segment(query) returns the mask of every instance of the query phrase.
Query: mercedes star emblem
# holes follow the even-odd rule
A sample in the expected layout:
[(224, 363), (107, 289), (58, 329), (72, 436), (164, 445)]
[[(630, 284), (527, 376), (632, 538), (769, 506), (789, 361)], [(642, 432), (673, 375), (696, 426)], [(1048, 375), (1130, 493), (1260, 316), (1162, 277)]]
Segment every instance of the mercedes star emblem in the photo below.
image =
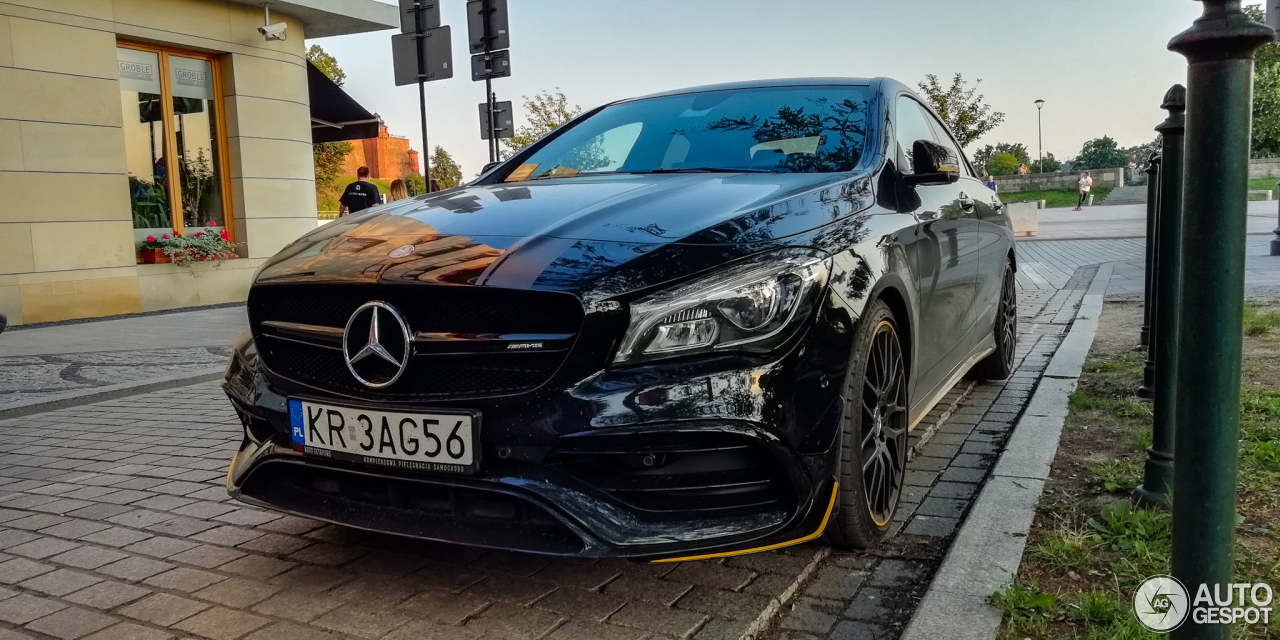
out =
[(360, 382), (370, 388), (384, 388), (396, 382), (406, 369), (412, 349), (410, 329), (402, 314), (389, 304), (379, 301), (371, 301), (362, 305), (352, 314), (345, 328), (343, 339), (343, 354), (349, 371)]

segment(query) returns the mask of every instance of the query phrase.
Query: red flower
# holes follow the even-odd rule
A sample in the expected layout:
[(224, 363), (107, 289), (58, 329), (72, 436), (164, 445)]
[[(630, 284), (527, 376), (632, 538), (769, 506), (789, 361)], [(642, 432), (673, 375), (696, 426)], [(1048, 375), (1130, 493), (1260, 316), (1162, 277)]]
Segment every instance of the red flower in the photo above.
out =
[(209, 224), (209, 226), (216, 227), (217, 225), (216, 221), (210, 221)]
[(229, 241), (230, 239), (229, 232), (225, 229), (224, 228), (221, 232), (221, 238), (225, 241)]
[(147, 242), (156, 242), (156, 239), (154, 235), (149, 235), (145, 238)]
[(196, 232), (193, 237), (197, 237), (197, 238), (202, 236), (202, 232)]
[(171, 237), (167, 234), (163, 234), (162, 237), (162, 239), (168, 239)]

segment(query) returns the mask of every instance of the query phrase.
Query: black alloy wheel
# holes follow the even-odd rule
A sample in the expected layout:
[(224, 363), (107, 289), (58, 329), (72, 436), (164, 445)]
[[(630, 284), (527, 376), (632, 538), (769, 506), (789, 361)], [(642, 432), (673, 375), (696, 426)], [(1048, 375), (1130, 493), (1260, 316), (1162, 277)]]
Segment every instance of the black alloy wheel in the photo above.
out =
[(1008, 265), (1005, 271), (994, 328), (995, 351), (988, 356), (974, 367), (975, 377), (984, 380), (1004, 380), (1014, 371), (1017, 337), (1017, 307), (1015, 278), (1012, 265)]
[(855, 356), (846, 383), (839, 498), (839, 510), (826, 530), (832, 542), (842, 547), (867, 548), (888, 529), (902, 491), (906, 465), (908, 421), (907, 368), (895, 317), (887, 305), (877, 300), (870, 305), (860, 324), (854, 352)]

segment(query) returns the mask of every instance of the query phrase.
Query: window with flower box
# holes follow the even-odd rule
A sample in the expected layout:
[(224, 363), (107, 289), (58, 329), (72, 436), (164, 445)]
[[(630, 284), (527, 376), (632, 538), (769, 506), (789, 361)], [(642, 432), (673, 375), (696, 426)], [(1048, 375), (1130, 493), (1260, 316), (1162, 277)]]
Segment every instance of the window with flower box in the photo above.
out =
[(230, 203), (226, 165), (226, 149), (217, 56), (164, 48), (142, 43), (120, 42), (117, 48), (131, 211), (139, 262), (170, 262), (162, 248), (173, 247), (172, 239), (216, 238), (234, 243), (233, 231), (227, 223)]

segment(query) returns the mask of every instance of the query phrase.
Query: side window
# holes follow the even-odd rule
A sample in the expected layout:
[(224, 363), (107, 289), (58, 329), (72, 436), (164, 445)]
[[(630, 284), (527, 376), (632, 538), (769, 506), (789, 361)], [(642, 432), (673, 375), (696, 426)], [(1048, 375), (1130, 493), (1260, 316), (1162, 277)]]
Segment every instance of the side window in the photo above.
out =
[(935, 141), (937, 140), (928, 120), (929, 117), (921, 106), (912, 99), (902, 96), (897, 99), (896, 109), (895, 134), (899, 149), (899, 168), (902, 173), (913, 173), (911, 155), (914, 142), (921, 139)]
[(976, 177), (965, 156), (954, 139), (944, 125), (935, 117), (930, 113), (928, 119), (935, 131), (935, 136), (939, 143), (951, 149), (959, 160), (964, 174), (970, 177)]

